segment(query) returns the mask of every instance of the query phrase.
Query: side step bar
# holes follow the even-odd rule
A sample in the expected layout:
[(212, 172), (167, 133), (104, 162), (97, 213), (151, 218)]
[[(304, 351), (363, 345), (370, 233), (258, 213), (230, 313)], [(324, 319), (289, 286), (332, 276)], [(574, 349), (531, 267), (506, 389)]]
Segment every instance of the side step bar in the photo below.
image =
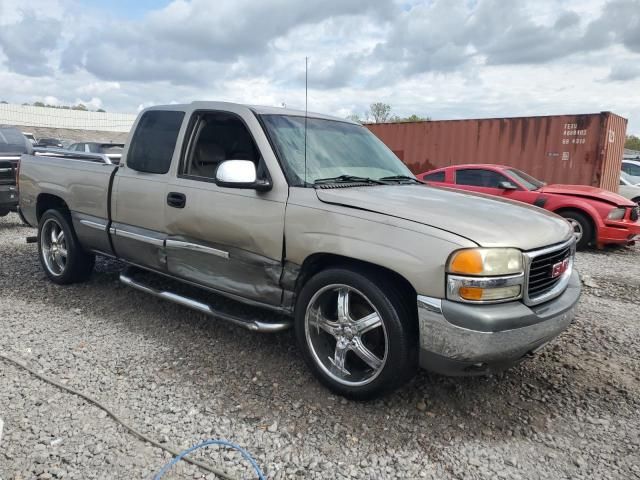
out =
[(221, 311), (215, 310), (209, 305), (191, 298), (168, 291), (164, 290), (160, 290), (140, 282), (123, 272), (120, 275), (120, 281), (124, 284), (138, 290), (162, 299), (168, 300), (219, 319), (221, 319), (245, 328), (252, 331), (270, 333), (283, 331), (288, 329), (292, 326), (291, 322), (286, 322), (282, 321), (273, 323), (254, 320), (244, 319)]

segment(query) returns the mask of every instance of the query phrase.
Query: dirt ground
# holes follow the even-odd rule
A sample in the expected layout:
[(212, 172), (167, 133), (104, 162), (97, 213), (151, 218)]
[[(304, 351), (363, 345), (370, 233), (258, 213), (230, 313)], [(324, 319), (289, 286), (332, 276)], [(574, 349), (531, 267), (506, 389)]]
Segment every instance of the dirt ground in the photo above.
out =
[[(506, 372), (492, 377), (448, 378), (422, 372), (403, 389), (383, 399), (367, 403), (350, 402), (330, 394), (315, 381), (303, 363), (291, 332), (273, 335), (251, 333), (124, 287), (118, 280), (119, 262), (100, 260), (89, 283), (61, 288), (47, 281), (39, 265), (35, 244), (25, 244), (25, 237), (36, 233), (13, 215), (0, 219), (0, 351), (103, 401), (134, 426), (162, 442), (184, 449), (206, 438), (224, 438), (248, 448), (270, 479), (504, 478), (509, 479), (640, 479), (640, 246), (579, 253), (577, 263), (585, 284), (575, 323), (534, 358)], [(126, 479), (153, 478), (170, 456), (132, 436), (96, 407), (38, 380), (13, 365), (0, 361), (0, 479)], [(195, 456), (223, 465), (243, 478), (254, 478), (238, 454), (215, 447)], [(193, 466), (182, 463), (164, 478), (214, 478)]]

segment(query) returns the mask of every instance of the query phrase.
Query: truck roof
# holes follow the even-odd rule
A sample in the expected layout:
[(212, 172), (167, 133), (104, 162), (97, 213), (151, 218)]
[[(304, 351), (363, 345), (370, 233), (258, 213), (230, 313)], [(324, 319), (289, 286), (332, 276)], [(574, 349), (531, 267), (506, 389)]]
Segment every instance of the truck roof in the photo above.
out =
[[(194, 101), (188, 104), (181, 104), (159, 105), (150, 107), (144, 110), (177, 110), (222, 109), (226, 107), (244, 107), (258, 114), (270, 115), (276, 115), (305, 116), (306, 111), (279, 107), (252, 105), (228, 102), (206, 101)], [(330, 120), (356, 124), (357, 123), (347, 119), (323, 114), (315, 112), (307, 112), (306, 115), (310, 118), (314, 118)]]

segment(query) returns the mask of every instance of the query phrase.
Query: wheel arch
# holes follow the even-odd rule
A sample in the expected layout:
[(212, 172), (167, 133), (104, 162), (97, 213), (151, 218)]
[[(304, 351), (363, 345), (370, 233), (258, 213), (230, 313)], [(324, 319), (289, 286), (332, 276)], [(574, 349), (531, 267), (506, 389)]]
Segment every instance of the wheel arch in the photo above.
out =
[(552, 211), (562, 217), (562, 213), (574, 212), (583, 215), (590, 223), (593, 229), (593, 237), (590, 241), (597, 242), (599, 230), (599, 226), (593, 214), (586, 209), (574, 206), (565, 206)]
[(55, 209), (66, 215), (70, 218), (70, 210), (66, 202), (60, 197), (56, 195), (48, 193), (42, 193), (38, 195), (36, 202), (36, 218), (39, 223), (40, 219), (45, 212), (50, 209)]
[(332, 253), (315, 253), (306, 258), (301, 266), (296, 279), (295, 290), (296, 297), (306, 282), (316, 274), (329, 268), (344, 268), (357, 270), (361, 272), (373, 274), (384, 275), (386, 280), (398, 286), (402, 293), (415, 299), (417, 295), (415, 288), (405, 277), (393, 270), (373, 263), (350, 257)]

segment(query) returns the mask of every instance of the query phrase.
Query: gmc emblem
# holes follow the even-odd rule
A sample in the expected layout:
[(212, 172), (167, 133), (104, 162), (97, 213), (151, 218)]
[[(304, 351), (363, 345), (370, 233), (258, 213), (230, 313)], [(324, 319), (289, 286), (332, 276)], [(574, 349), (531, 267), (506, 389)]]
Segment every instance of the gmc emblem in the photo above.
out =
[(566, 272), (569, 267), (569, 265), (570, 261), (568, 257), (562, 261), (557, 263), (552, 266), (551, 278), (556, 278)]

